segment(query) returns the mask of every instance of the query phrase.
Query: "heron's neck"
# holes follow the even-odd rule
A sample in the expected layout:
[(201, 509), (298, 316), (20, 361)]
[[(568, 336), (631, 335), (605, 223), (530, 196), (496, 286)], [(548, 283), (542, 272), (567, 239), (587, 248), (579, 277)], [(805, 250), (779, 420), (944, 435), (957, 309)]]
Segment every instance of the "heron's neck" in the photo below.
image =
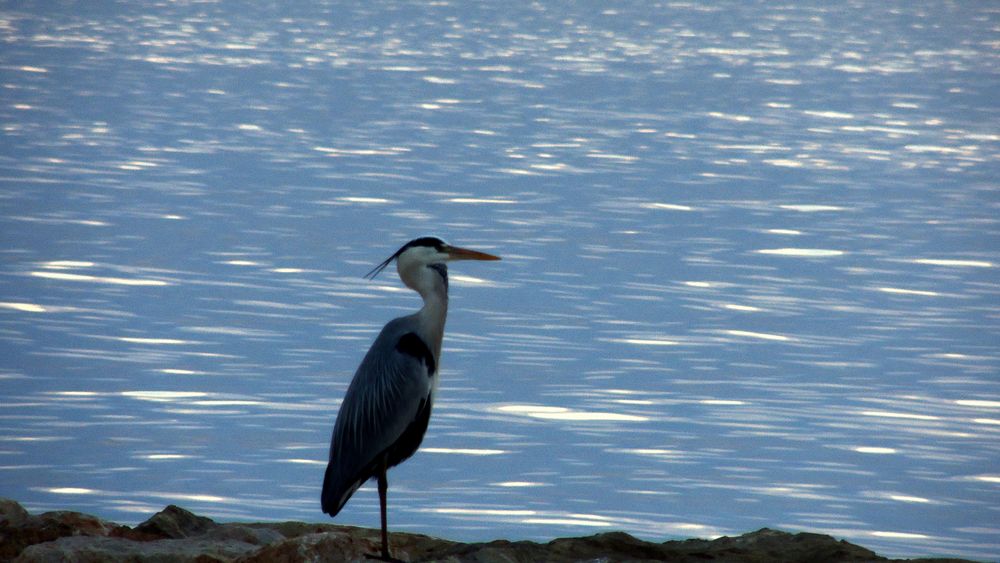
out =
[(431, 347), (436, 359), (439, 361), (441, 352), (448, 305), (448, 299), (446, 290), (422, 294), (424, 305), (417, 314), (420, 321), (419, 325), (425, 333), (423, 336)]
[(424, 301), (424, 305), (416, 315), (422, 336), (431, 348), (436, 360), (440, 360), (443, 337), (448, 305), (448, 292), (447, 269), (444, 263), (407, 271), (401, 276), (406, 284), (419, 293)]

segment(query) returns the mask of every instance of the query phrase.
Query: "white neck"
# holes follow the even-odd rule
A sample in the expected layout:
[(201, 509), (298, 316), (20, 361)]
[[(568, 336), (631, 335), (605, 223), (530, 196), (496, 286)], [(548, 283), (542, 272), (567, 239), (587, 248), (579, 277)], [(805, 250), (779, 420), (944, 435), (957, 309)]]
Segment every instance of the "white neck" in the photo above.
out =
[(436, 360), (440, 360), (443, 337), (448, 305), (447, 285), (441, 274), (430, 267), (419, 263), (398, 264), (398, 271), (401, 279), (409, 287), (419, 293), (424, 301), (424, 305), (416, 315), (419, 321), (420, 334), (431, 347)]
[(417, 314), (420, 321), (419, 325), (425, 333), (421, 335), (430, 345), (437, 361), (440, 361), (441, 352), (448, 305), (448, 296), (442, 285), (442, 291), (421, 295), (424, 299), (424, 305)]

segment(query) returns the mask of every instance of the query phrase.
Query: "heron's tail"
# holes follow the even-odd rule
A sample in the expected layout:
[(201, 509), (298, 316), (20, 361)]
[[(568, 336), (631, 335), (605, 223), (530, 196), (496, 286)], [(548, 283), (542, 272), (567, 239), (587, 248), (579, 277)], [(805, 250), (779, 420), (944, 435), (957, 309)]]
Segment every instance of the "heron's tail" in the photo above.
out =
[(328, 514), (332, 517), (336, 516), (354, 493), (366, 479), (345, 479), (334, 460), (331, 460), (326, 469), (322, 491), (321, 502), (323, 512)]

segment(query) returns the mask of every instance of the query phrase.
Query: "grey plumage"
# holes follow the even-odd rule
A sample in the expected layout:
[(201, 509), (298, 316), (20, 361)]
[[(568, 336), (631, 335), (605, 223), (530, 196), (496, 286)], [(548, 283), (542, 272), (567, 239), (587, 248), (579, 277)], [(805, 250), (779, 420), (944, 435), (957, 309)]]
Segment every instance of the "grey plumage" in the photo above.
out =
[[(335, 424), (330, 451), (330, 460), (324, 480), (322, 506), (324, 512), (335, 516), (358, 487), (375, 475), (380, 465), (390, 468), (410, 457), (419, 446), (428, 423), (432, 400), (432, 379), (435, 375), (427, 361), (400, 348), (399, 344), (404, 335), (414, 335), (407, 338), (420, 338), (413, 333), (418, 320), (413, 315), (393, 320), (385, 326), (362, 361), (347, 391)], [(427, 354), (431, 353), (426, 344), (421, 341)]]
[(392, 320), (382, 330), (363, 359), (349, 386), (337, 416), (331, 440), (330, 459), (324, 478), (321, 500), (322, 510), (332, 516), (337, 515), (356, 490), (368, 479), (376, 478), (378, 482), (382, 531), (382, 559), (390, 559), (386, 523), (387, 470), (412, 456), (418, 449), (428, 425), (434, 401), (448, 301), (448, 279), (446, 262), (458, 260), (500, 260), (495, 255), (454, 247), (435, 237), (422, 237), (409, 242), (370, 272), (367, 277), (374, 277), (395, 260), (401, 280), (423, 297), (424, 305), (417, 313)]

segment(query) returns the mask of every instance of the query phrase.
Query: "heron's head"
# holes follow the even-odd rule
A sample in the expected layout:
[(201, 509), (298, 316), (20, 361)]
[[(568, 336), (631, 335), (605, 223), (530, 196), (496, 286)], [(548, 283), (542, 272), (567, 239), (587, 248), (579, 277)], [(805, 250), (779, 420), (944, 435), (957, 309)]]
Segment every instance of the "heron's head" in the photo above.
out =
[[(395, 253), (364, 276), (371, 280), (395, 260), (400, 276), (407, 285), (411, 285), (409, 281), (420, 275), (424, 269), (452, 261), (465, 260), (501, 260), (498, 256), (474, 250), (453, 246), (436, 237), (422, 237), (410, 241), (404, 245)], [(444, 270), (438, 272), (443, 274)]]

